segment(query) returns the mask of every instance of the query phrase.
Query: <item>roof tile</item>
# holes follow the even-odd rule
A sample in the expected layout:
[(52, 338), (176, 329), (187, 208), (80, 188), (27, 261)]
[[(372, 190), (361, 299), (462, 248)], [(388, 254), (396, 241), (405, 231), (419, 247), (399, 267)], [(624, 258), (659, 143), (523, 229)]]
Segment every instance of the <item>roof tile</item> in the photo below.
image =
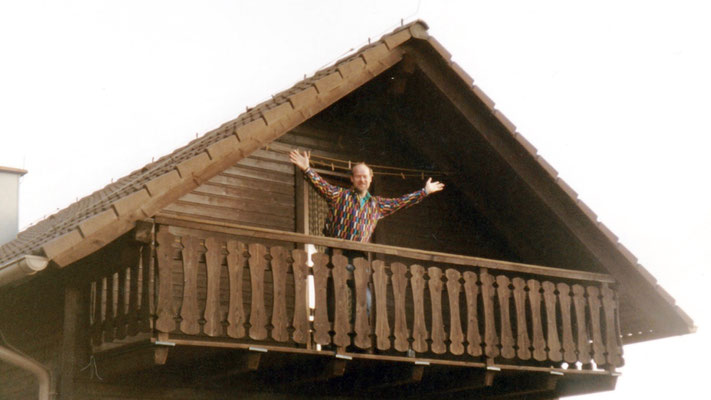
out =
[(619, 238), (605, 225), (601, 222), (598, 222), (597, 225), (598, 227), (603, 233), (611, 242), (616, 243), (619, 241)]
[(210, 162), (210, 156), (205, 152), (201, 152), (195, 156), (188, 159), (184, 161), (177, 165), (177, 169), (182, 179), (192, 178), (196, 175), (198, 175), (201, 170), (207, 167)]
[(109, 209), (104, 211), (85, 220), (79, 224), (79, 228), (83, 236), (87, 237), (91, 235), (100, 229), (117, 220), (117, 216), (113, 209)]
[(578, 198), (578, 195), (571, 186), (568, 185), (564, 180), (559, 177), (556, 180), (557, 184), (574, 200)]
[(78, 230), (74, 229), (67, 233), (51, 240), (43, 245), (42, 249), (47, 257), (51, 259), (75, 245), (81, 242), (83, 238), (81, 234)]
[(166, 192), (172, 188), (176, 184), (181, 180), (180, 174), (174, 169), (167, 173), (159, 176), (147, 182), (145, 186), (151, 196), (157, 196), (162, 194)]
[(536, 158), (537, 161), (551, 177), (555, 178), (559, 175), (556, 169), (542, 157), (539, 154)]
[(240, 141), (243, 142), (251, 138), (260, 132), (266, 127), (266, 123), (263, 118), (259, 118), (237, 128), (236, 133)]
[(362, 71), (366, 67), (366, 63), (362, 57), (356, 57), (352, 59), (342, 63), (337, 66), (337, 70), (342, 74), (343, 79), (347, 79), (353, 74)]
[(430, 36), (428, 32), (427, 33), (428, 28), (426, 24), (422, 21), (417, 21), (410, 25), (409, 29), (411, 34), (413, 38), (418, 39), (427, 40)]
[(335, 88), (341, 83), (342, 79), (340, 73), (337, 71), (330, 74), (320, 78), (314, 81), (314, 84), (320, 95), (328, 92)]
[(494, 101), (487, 95), (483, 91), (483, 90), (476, 85), (472, 85), (472, 90), (475, 94), (485, 105), (491, 109), (494, 109), (495, 105)]
[(283, 103), (279, 104), (274, 107), (267, 109), (262, 112), (263, 117), (267, 124), (268, 125), (273, 125), (277, 123), (281, 119), (288, 114), (293, 110), (292, 106), (288, 101)]
[(474, 80), (464, 69), (455, 62), (451, 62), (451, 66), (455, 73), (469, 86), (473, 86)]
[(371, 46), (362, 52), (361, 54), (368, 67), (372, 64), (376, 63), (389, 54), (389, 51), (386, 45), (381, 43)]
[(582, 200), (578, 199), (576, 203), (577, 203), (578, 207), (594, 222), (597, 222), (598, 220), (597, 216)]
[(638, 263), (635, 263), (634, 266), (636, 270), (639, 273), (644, 276), (647, 281), (652, 283), (656, 283), (658, 281), (657, 280), (645, 267)]
[(536, 155), (537, 151), (536, 147), (531, 144), (524, 136), (518, 133), (517, 132), (514, 136), (514, 138), (532, 155)]
[(618, 242), (617, 247), (627, 260), (633, 265), (638, 263), (638, 259), (634, 256), (632, 252), (627, 249), (624, 245)]
[(409, 30), (399, 30), (392, 34), (385, 36), (383, 40), (386, 46), (391, 50), (396, 47), (403, 43), (411, 38), (411, 34), (410, 34)]
[(147, 190), (144, 189), (139, 191), (132, 193), (115, 201), (112, 205), (116, 212), (116, 214), (120, 217), (130, 214), (135, 209), (140, 207), (140, 205), (146, 202), (151, 198)]
[(239, 143), (238, 139), (236, 135), (232, 134), (221, 140), (211, 145), (206, 149), (211, 159), (216, 160), (224, 158), (235, 152), (239, 149)]
[(427, 40), (434, 49), (439, 53), (441, 57), (449, 62), (451, 60), (452, 56), (450, 52), (436, 39), (434, 37), (430, 36)]
[[(516, 130), (516, 126), (500, 111), (499, 110), (495, 110), (493, 115), (505, 128), (509, 130), (511, 134), (515, 134)], [(535, 155), (535, 152), (531, 153)]]
[(296, 110), (301, 110), (306, 104), (310, 104), (313, 100), (318, 94), (318, 93), (315, 87), (311, 85), (307, 88), (293, 94), (288, 97), (288, 101), (292, 104), (292, 107)]

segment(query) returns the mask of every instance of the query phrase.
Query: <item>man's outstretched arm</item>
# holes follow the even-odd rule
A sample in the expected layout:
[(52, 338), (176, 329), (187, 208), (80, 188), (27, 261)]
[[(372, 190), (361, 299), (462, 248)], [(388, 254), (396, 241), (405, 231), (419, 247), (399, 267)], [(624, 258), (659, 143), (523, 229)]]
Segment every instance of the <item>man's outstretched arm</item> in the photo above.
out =
[(310, 151), (301, 153), (297, 150), (292, 150), (289, 155), (291, 162), (302, 170), (305, 176), (313, 185), (320, 194), (329, 200), (336, 199), (343, 190), (343, 188), (330, 184), (323, 179), (323, 178), (310, 168)]
[(432, 178), (429, 178), (426, 183), (424, 188), (417, 191), (398, 198), (378, 198), (378, 203), (382, 217), (388, 216), (399, 210), (409, 207), (422, 201), (428, 195), (435, 193), (444, 189), (444, 184), (438, 181), (432, 182)]

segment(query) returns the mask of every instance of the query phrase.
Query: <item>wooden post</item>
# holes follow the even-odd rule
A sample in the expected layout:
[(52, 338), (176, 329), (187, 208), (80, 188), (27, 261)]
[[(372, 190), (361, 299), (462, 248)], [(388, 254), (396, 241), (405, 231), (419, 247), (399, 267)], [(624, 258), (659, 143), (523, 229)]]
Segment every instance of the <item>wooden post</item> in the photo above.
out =
[(406, 297), (407, 281), (406, 274), (407, 268), (405, 264), (398, 262), (391, 264), (392, 276), (392, 281), (394, 300), (394, 348), (399, 351), (404, 352), (409, 349), (409, 333), (407, 328), (406, 311)]
[(244, 337), (246, 333), (244, 325), (246, 318), (244, 310), (242, 289), (243, 281), (244, 268), (246, 261), (246, 247), (244, 243), (233, 240), (228, 240), (227, 245), (227, 252), (228, 250), (227, 260), (229, 279), (229, 290), (230, 294), (227, 321), (228, 322), (227, 331), (228, 336), (235, 338), (240, 338)]
[(477, 274), (471, 271), (465, 271), (463, 275), (465, 281), (464, 285), (467, 305), (467, 353), (475, 357), (481, 356), (483, 354), (481, 344), (481, 336), (479, 328), (479, 323), (477, 307), (479, 292), (477, 284), (478, 279)]
[(411, 278), (411, 284), (413, 296), (414, 315), (413, 336), (413, 349), (417, 352), (426, 352), (428, 349), (427, 338), (428, 340), (428, 333), (426, 328), (424, 312), (424, 289), (425, 285), (424, 274), (425, 268), (419, 265), (415, 264), (410, 266)]
[(514, 342), (511, 325), (510, 308), (510, 303), (511, 291), (509, 287), (510, 282), (509, 278), (503, 275), (498, 275), (496, 279), (498, 285), (497, 290), (500, 308), (499, 306), (501, 329), (501, 354), (503, 358), (511, 359), (515, 357)]
[(449, 348), (451, 354), (460, 355), (464, 353), (464, 348), (463, 343), (464, 337), (462, 329), (460, 313), (460, 302), (459, 302), (461, 287), (460, 281), (461, 277), (461, 272), (451, 268), (446, 270), (447, 284), (446, 283), (449, 302), (450, 324), (450, 332), (449, 336), (450, 342)]
[(64, 288), (64, 317), (63, 321), (61, 355), (59, 374), (59, 399), (63, 400), (75, 398), (75, 381), (78, 365), (85, 362), (87, 357), (88, 341), (86, 327), (89, 321), (89, 286), (79, 287), (70, 284)]
[(293, 266), (293, 272), (295, 292), (295, 298), (293, 324), (294, 330), (292, 335), (294, 342), (302, 344), (306, 344), (309, 339), (309, 313), (307, 281), (308, 271), (308, 267), (306, 264), (307, 258), (307, 254), (304, 250), (298, 249), (292, 250)]

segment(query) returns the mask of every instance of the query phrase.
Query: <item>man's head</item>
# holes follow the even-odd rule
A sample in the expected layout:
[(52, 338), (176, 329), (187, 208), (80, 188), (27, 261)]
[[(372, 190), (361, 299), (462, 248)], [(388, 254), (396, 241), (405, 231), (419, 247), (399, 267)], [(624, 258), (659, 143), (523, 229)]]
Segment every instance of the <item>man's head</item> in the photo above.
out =
[(359, 194), (365, 194), (368, 190), (372, 181), (373, 173), (372, 169), (367, 166), (366, 164), (361, 162), (356, 164), (352, 167), (351, 174), (351, 181), (354, 187)]

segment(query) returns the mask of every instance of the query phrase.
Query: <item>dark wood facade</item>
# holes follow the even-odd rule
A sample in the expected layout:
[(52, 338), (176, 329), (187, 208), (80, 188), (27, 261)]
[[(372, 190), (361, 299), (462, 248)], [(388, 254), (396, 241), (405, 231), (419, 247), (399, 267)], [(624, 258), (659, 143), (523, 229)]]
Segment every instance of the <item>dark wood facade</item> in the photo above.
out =
[[(607, 246), (608, 233), (585, 219), (587, 210), (571, 203), (568, 190), (550, 178), (547, 164), (531, 157), (530, 144), (506, 131), (509, 124), (472, 85), (465, 73), (443, 59), (445, 51), (416, 24), (393, 33), (330, 70), (280, 96), (206, 135), (205, 143), (190, 144), (138, 173), (140, 184), (94, 216), (40, 248), (57, 267), (0, 291), (0, 327), (7, 341), (53, 371), (52, 391), (58, 399), (149, 399), (358, 397), (507, 398), (544, 399), (614, 389), (625, 337), (665, 334), (641, 329), (672, 314), (665, 305), (654, 317), (646, 312), (665, 301), (657, 296), (641, 306), (635, 299), (650, 292), (649, 283), (609, 267), (627, 256)], [(447, 183), (446, 190), (379, 222), (372, 245), (327, 238), (320, 235), (323, 207), (286, 154), (293, 148), (311, 149), (315, 168), (328, 179), (341, 180), (349, 163), (361, 161), (400, 168), (396, 174), (377, 167), (372, 190), (377, 195), (396, 196), (419, 189), (428, 175)], [(0, 363), (0, 398), (21, 399), (36, 396), (31, 375)], [(325, 248), (363, 251), (368, 257), (354, 259), (355, 272), (347, 272), (345, 256), (326, 254)], [(308, 282), (313, 279), (315, 304), (310, 308)], [(366, 287), (371, 291), (375, 305), (367, 312)]]

